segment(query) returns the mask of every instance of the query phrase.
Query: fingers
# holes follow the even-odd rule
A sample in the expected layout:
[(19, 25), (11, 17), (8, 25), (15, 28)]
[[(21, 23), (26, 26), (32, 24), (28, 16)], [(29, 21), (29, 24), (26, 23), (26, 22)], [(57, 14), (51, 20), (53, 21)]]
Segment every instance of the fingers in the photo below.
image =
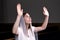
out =
[(20, 9), (21, 11), (21, 4), (18, 3), (17, 5), (17, 9)]
[(43, 11), (47, 11), (47, 9), (44, 5), (43, 10)]
[(21, 9), (22, 11), (23, 13), (23, 9)]
[(45, 12), (45, 5), (43, 8), (43, 15)]
[(22, 16), (23, 14), (23, 9), (21, 9), (21, 4), (19, 2), (17, 5), (17, 12), (19, 16)]
[(44, 5), (43, 10), (43, 14), (47, 16), (49, 16), (49, 13), (46, 7)]
[(21, 9), (22, 14), (23, 16), (23, 9)]

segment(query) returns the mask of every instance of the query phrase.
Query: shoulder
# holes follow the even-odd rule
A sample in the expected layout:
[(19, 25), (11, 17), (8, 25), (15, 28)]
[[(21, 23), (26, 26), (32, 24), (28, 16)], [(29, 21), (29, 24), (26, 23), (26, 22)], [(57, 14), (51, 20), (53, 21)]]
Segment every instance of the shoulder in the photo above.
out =
[(22, 30), (22, 28), (20, 27), (18, 27), (18, 32), (21, 32)]
[(32, 29), (36, 28), (34, 27), (36, 26), (31, 26)]
[(33, 32), (35, 30), (35, 26), (31, 26)]

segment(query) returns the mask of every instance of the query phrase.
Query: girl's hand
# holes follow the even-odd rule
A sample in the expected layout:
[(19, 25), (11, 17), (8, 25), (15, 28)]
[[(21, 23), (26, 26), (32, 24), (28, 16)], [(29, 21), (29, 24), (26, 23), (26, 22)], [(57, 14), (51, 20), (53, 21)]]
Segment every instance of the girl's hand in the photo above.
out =
[(23, 14), (23, 9), (21, 9), (21, 4), (17, 4), (17, 10), (18, 16), (22, 16)]
[(43, 13), (45, 16), (49, 16), (49, 13), (46, 7), (43, 7)]

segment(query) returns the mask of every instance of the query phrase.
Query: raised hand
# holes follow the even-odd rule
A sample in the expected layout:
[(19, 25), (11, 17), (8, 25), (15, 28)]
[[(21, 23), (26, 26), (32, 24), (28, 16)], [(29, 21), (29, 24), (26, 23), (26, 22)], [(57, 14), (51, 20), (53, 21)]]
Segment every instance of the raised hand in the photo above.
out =
[(23, 9), (21, 9), (21, 4), (17, 4), (17, 10), (18, 16), (22, 16), (23, 14)]
[(49, 16), (49, 13), (46, 7), (43, 7), (43, 13), (45, 16)]

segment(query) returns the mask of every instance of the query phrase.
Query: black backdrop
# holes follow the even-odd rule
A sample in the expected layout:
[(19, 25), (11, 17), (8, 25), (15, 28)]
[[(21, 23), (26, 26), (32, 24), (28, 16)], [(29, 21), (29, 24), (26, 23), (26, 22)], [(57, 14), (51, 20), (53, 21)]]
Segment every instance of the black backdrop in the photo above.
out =
[(16, 10), (16, 5), (19, 1), (22, 5), (23, 10), (24, 8), (24, 12), (29, 12), (32, 18), (32, 22), (35, 23), (42, 23), (44, 19), (44, 17), (42, 13), (42, 7), (45, 6), (47, 7), (50, 14), (49, 23), (60, 23), (60, 0), (0, 0), (0, 23), (14, 23), (17, 15)]

